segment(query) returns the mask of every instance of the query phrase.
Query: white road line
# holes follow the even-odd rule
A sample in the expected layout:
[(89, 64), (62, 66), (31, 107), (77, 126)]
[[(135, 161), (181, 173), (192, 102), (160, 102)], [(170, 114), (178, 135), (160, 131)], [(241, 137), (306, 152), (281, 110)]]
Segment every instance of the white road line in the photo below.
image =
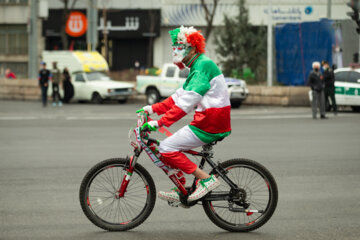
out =
[[(102, 120), (136, 120), (136, 116), (0, 116), (0, 121), (19, 121), (38, 120), (42, 120), (61, 119), (69, 121), (74, 121), (91, 120), (95, 121)], [(237, 120), (257, 120), (280, 119), (311, 119), (311, 114), (290, 114), (288, 115), (284, 114), (279, 115), (259, 115), (251, 116), (247, 115), (245, 116), (237, 115), (233, 115), (230, 119)], [(328, 118), (351, 117), (355, 115), (349, 114), (342, 115), (342, 114), (335, 117), (331, 116)], [(192, 116), (187, 117), (182, 118), (186, 120), (191, 120)]]
[(24, 116), (26, 117), (22, 116), (7, 116), (3, 117), (0, 117), (0, 120), (36, 120), (40, 118), (33, 116)]

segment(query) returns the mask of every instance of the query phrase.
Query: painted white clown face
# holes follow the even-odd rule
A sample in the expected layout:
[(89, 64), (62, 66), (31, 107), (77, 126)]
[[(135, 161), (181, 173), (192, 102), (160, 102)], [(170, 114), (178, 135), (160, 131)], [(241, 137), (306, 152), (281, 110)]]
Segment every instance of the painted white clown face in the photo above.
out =
[(173, 45), (173, 60), (174, 64), (175, 64), (181, 69), (183, 69), (185, 66), (182, 61), (189, 53), (191, 49), (191, 47), (188, 47), (184, 44), (179, 44), (177, 45)]

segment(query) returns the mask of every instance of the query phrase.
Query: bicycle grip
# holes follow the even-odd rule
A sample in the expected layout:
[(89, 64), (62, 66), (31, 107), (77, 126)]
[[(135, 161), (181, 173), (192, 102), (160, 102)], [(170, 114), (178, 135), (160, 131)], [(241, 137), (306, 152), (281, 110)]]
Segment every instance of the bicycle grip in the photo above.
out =
[(141, 132), (145, 131), (149, 131), (151, 130), (147, 127), (149, 126), (142, 126), (140, 129)]

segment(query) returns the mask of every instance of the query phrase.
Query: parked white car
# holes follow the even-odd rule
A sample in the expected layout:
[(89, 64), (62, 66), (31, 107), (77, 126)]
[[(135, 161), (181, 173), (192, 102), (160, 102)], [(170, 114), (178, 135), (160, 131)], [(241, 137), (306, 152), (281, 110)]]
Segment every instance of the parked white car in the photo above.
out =
[[(125, 103), (129, 96), (133, 95), (134, 84), (130, 83), (111, 80), (106, 74), (109, 68), (105, 59), (96, 51), (91, 52), (83, 51), (43, 51), (43, 61), (47, 63), (47, 68), (52, 71), (52, 63), (57, 62), (58, 69), (62, 71), (65, 67), (69, 70), (71, 77), (71, 81), (74, 88), (74, 95), (71, 101), (90, 101), (94, 103), (101, 103), (105, 100), (117, 100), (121, 103)], [(49, 91), (49, 96), (52, 96), (52, 89), (50, 84)], [(62, 89), (60, 90), (60, 95), (64, 97)]]
[[(336, 102), (338, 106), (350, 106), (354, 112), (360, 112), (360, 66), (357, 67), (349, 67), (336, 69), (334, 72), (335, 78), (335, 96)], [(310, 102), (312, 100), (312, 95), (310, 90), (309, 95)]]
[(249, 92), (248, 91), (247, 86), (245, 81), (243, 80), (232, 78), (227, 78), (226, 76), (225, 80), (228, 87), (228, 91), (230, 98), (231, 106), (234, 108), (239, 108), (244, 100), (247, 98)]
[(90, 101), (93, 103), (99, 104), (106, 100), (117, 100), (121, 103), (125, 103), (130, 95), (132, 95), (134, 86), (133, 84), (111, 80), (107, 75), (102, 72), (79, 72), (73, 74), (72, 81), (74, 88), (74, 95), (73, 99), (79, 101)]
[[(186, 69), (180, 71), (178, 67), (171, 63), (168, 63), (163, 66), (160, 76), (145, 76), (139, 75), (136, 79), (136, 88), (137, 92), (142, 94), (146, 94), (146, 99), (148, 104), (153, 104), (160, 101), (162, 99), (170, 96), (179, 88), (184, 84), (189, 73), (189, 69), (185, 68)], [(248, 90), (245, 81), (236, 79), (229, 78), (225, 78), (226, 82), (228, 86), (228, 90), (232, 107), (237, 108), (241, 106), (242, 101), (244, 101), (248, 95)]]

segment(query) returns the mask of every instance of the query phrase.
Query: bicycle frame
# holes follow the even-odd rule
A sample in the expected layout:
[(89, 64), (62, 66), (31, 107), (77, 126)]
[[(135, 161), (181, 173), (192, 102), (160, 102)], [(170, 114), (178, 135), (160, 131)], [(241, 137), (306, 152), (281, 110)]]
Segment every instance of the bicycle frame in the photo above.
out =
[[(196, 179), (194, 179), (191, 189), (187, 189), (182, 184), (176, 174), (178, 170), (170, 168), (161, 161), (157, 155), (157, 151), (156, 147), (160, 144), (157, 140), (149, 137), (150, 131), (147, 130), (143, 131), (140, 130), (142, 125), (150, 119), (146, 113), (144, 114), (139, 114), (138, 126), (133, 131), (136, 137), (136, 143), (132, 142), (131, 144), (134, 148), (134, 155), (129, 158), (129, 165), (126, 169), (127, 173), (124, 177), (118, 192), (118, 197), (120, 198), (124, 196), (134, 170), (137, 161), (142, 151), (145, 151), (155, 165), (162, 169), (165, 173), (180, 191), (183, 197), (182, 201), (187, 202), (186, 199), (190, 192), (194, 191), (196, 184)], [(203, 146), (203, 150), (200, 152), (192, 150), (183, 151), (183, 153), (202, 157), (199, 166), (202, 170), (206, 161), (214, 170), (231, 188), (235, 193), (240, 191), (237, 185), (226, 176), (226, 171), (214, 163), (211, 159), (213, 156), (212, 147), (217, 143), (215, 142)], [(218, 200), (229, 200), (229, 193), (223, 194), (209, 195), (204, 199), (213, 201)], [(161, 129), (163, 132), (165, 129)]]

